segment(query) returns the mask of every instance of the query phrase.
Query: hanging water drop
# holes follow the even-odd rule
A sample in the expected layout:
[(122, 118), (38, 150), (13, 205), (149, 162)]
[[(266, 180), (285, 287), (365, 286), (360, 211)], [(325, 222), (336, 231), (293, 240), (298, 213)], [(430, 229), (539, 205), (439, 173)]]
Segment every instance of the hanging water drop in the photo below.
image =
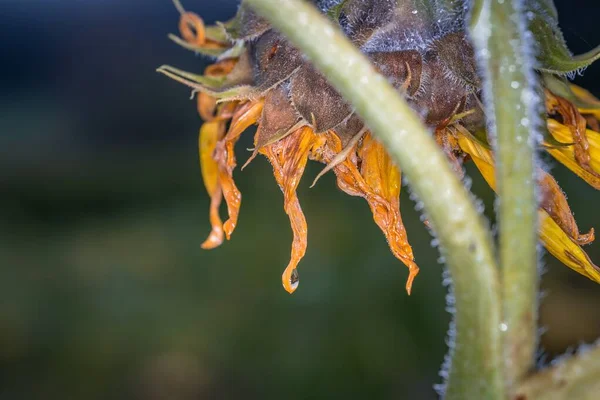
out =
[(299, 275), (297, 269), (294, 269), (292, 272), (290, 280), (290, 283), (293, 290), (296, 290), (299, 284)]

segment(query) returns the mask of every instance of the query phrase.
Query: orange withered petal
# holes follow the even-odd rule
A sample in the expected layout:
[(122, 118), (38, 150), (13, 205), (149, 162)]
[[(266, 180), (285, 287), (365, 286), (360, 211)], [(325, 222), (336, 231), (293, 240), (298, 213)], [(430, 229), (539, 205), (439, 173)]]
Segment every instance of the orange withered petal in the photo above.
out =
[(224, 223), (223, 228), (228, 241), (237, 224), (241, 202), (241, 195), (233, 179), (233, 171), (236, 165), (236, 160), (234, 150), (234, 146), (238, 139), (241, 133), (253, 124), (257, 122), (263, 107), (263, 100), (260, 100), (243, 104), (234, 114), (229, 130), (225, 137), (217, 143), (214, 154), (214, 158), (218, 165), (219, 169), (219, 180), (221, 188), (227, 204), (229, 219)]
[[(238, 103), (234, 101), (223, 103), (218, 106), (216, 99), (208, 94), (203, 92), (197, 93), (197, 111), (204, 122), (220, 120), (231, 119)], [(218, 112), (215, 114), (215, 109)]]
[(303, 127), (281, 140), (261, 148), (259, 152), (267, 157), (272, 165), (275, 178), (284, 195), (284, 210), (289, 217), (293, 233), (293, 239), (290, 262), (282, 275), (282, 284), (287, 292), (293, 293), (298, 285), (298, 277), (296, 269), (299, 262), (305, 255), (307, 244), (307, 224), (297, 196), (296, 191), (307, 162), (311, 150), (320, 147), (324, 141), (323, 136), (318, 136), (308, 127)]
[[(414, 261), (412, 249), (408, 242), (406, 232), (401, 217), (399, 207), (399, 197), (401, 186), (401, 172), (393, 163), (383, 146), (367, 133), (362, 142), (356, 145), (356, 151), (350, 153), (344, 161), (338, 164), (333, 168), (337, 178), (337, 183), (340, 188), (349, 195), (362, 197), (366, 199), (371, 209), (374, 220), (384, 234), (393, 254), (409, 268), (409, 276), (406, 283), (406, 290), (410, 294), (413, 281), (420, 270)], [(326, 132), (327, 144), (322, 152), (317, 158), (329, 164), (342, 150), (342, 145), (338, 136), (332, 131)], [(357, 166), (360, 158), (360, 170)]]
[(223, 240), (223, 229), (222, 222), (219, 216), (219, 208), (222, 198), (222, 194), (218, 174), (218, 164), (213, 158), (213, 154), (217, 143), (224, 134), (225, 130), (225, 126), (224, 122), (214, 121), (216, 122), (205, 122), (200, 129), (199, 136), (199, 155), (201, 171), (203, 179), (207, 192), (211, 199), (210, 211), (209, 215), (212, 228), (208, 238), (201, 246), (203, 249), (211, 249), (220, 245)]
[(179, 25), (179, 29), (182, 35), (183, 39), (189, 43), (194, 44), (200, 46), (205, 43), (205, 35), (204, 22), (197, 14), (189, 12), (181, 14)]
[(206, 36), (206, 30), (204, 22), (200, 16), (192, 12), (186, 12), (181, 14), (179, 22), (179, 29), (183, 39), (189, 44), (197, 47), (216, 48), (226, 47), (225, 45), (208, 39)]
[(367, 199), (372, 209), (376, 223), (383, 230), (394, 255), (402, 260), (409, 269), (409, 276), (406, 283), (406, 291), (410, 294), (413, 281), (420, 269), (414, 262), (412, 249), (408, 242), (406, 231), (401, 218), (399, 199), (401, 188), (401, 173), (389, 156), (383, 145), (368, 133), (363, 140), (362, 146), (359, 147), (358, 156), (362, 159), (360, 172), (366, 183), (372, 188), (373, 192), (387, 201), (387, 209), (382, 209), (375, 197)]
[(200, 92), (197, 96), (197, 110), (202, 120), (206, 122), (213, 121), (215, 117), (214, 113), (216, 109), (217, 103), (215, 98), (206, 93)]
[(568, 204), (566, 197), (556, 181), (550, 174), (540, 171), (541, 177), (539, 184), (540, 186), (541, 197), (540, 206), (569, 237), (578, 244), (582, 245), (590, 243), (594, 240), (594, 232), (593, 227), (588, 234), (581, 234)]
[(207, 66), (204, 71), (204, 76), (222, 76), (229, 75), (234, 69), (239, 62), (239, 59), (226, 59)]
[[(552, 188), (545, 193), (554, 193), (558, 198), (546, 203), (552, 205), (566, 208), (559, 211), (554, 211), (552, 216), (543, 208), (538, 209), (540, 239), (546, 249), (558, 259), (570, 268), (596, 282), (600, 283), (600, 269), (592, 263), (583, 249), (579, 246), (578, 241), (584, 242), (593, 240), (593, 230), (587, 235), (580, 235), (575, 224), (570, 222), (566, 214), (571, 212), (559, 188), (559, 194)], [(484, 178), (491, 188), (496, 190), (495, 169), (491, 152), (479, 143), (467, 136), (460, 134), (457, 139), (461, 149), (470, 155)], [(548, 183), (544, 178), (541, 184)]]
[[(590, 152), (590, 145), (586, 129), (587, 123), (586, 119), (582, 116), (574, 105), (569, 101), (546, 90), (546, 106), (548, 113), (552, 115), (557, 114), (561, 117), (564, 125), (570, 130), (571, 138), (567, 143), (574, 143), (568, 147), (572, 149), (574, 159), (581, 169), (587, 172), (587, 174), (594, 178), (592, 181), (600, 179), (600, 173), (594, 169), (591, 165), (593, 158)], [(548, 130), (552, 133), (550, 125)], [(552, 155), (557, 152), (551, 152)], [(599, 189), (600, 187), (592, 185)]]
[(367, 128), (363, 127), (345, 146), (319, 173), (315, 178), (312, 183), (311, 188), (315, 186), (318, 180), (325, 174), (331, 170), (335, 168), (335, 166), (343, 162), (347, 159), (350, 154), (355, 151), (356, 146), (365, 133)]
[[(589, 168), (585, 168), (578, 163), (573, 146), (549, 147), (545, 150), (561, 163), (583, 179), (594, 188), (600, 189), (600, 133), (589, 130), (587, 130), (586, 135), (588, 140)], [(559, 141), (568, 142), (573, 140), (570, 128), (552, 119), (548, 119), (547, 123), (548, 129), (554, 138)]]
[[(236, 102), (229, 102), (222, 105), (223, 110), (218, 111), (219, 116), (215, 115), (215, 111), (217, 108), (217, 99), (205, 92), (199, 92), (197, 95), (197, 110), (201, 118), (206, 122), (215, 120), (216, 118), (223, 119), (227, 119), (232, 117), (232, 112), (236, 105)], [(204, 76), (216, 77), (228, 75), (234, 68), (237, 63), (237, 60), (229, 59), (231, 60), (225, 60), (215, 64), (209, 65), (204, 72)]]

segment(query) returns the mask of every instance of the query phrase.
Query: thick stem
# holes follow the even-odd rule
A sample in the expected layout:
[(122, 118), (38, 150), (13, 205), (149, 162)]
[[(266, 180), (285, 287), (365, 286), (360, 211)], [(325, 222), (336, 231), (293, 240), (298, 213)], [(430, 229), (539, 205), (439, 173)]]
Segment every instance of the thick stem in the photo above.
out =
[(471, 31), (484, 81), (484, 100), (488, 122), (488, 132), (495, 151), (498, 194), (499, 249), (502, 283), (502, 302), (504, 341), (505, 377), (510, 388), (532, 368), (536, 344), (537, 298), (536, 290), (538, 281), (536, 246), (537, 242), (537, 205), (535, 189), (535, 148), (538, 139), (535, 134), (539, 121), (539, 104), (534, 67), (534, 59), (528, 41), (525, 18), (518, 0), (482, 0), (475, 3), (480, 12)]
[(581, 351), (576, 355), (539, 372), (522, 382), (515, 397), (517, 399), (562, 400), (567, 399), (590, 400), (597, 399), (600, 392), (600, 350), (600, 343), (591, 349)]
[(399, 165), (424, 205), (433, 226), (445, 251), (456, 294), (456, 331), (454, 347), (451, 353), (453, 359), (447, 387), (447, 399), (504, 399), (504, 385), (501, 343), (498, 273), (493, 255), (491, 237), (482, 217), (477, 211), (467, 192), (452, 170), (447, 160), (417, 116), (386, 80), (376, 72), (369, 61), (351, 43), (342, 32), (313, 7), (302, 1), (294, 0), (246, 0), (249, 4), (265, 17), (295, 45), (302, 50), (335, 87), (352, 105)]

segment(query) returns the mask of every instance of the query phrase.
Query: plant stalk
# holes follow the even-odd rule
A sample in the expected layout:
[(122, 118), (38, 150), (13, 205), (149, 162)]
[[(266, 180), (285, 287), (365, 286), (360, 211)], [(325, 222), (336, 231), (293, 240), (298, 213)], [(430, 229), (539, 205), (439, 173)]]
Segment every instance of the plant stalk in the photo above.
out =
[(312, 6), (303, 1), (293, 0), (246, 0), (258, 13), (265, 17), (297, 47), (303, 51), (320, 71), (356, 110), (403, 171), (422, 202), (446, 256), (454, 287), (456, 312), (455, 317), (456, 331), (450, 355), (452, 364), (446, 388), (446, 399), (505, 399), (500, 325), (501, 317), (498, 273), (493, 254), (491, 236), (482, 217), (477, 211), (467, 191), (452, 170), (446, 158), (417, 116), (382, 75), (376, 72), (366, 57), (359, 52), (338, 28)]
[(534, 58), (526, 34), (526, 17), (518, 0), (481, 0), (474, 3), (479, 12), (478, 16), (473, 22), (471, 33), (476, 49), (477, 58), (484, 80), (484, 101), (488, 123), (488, 135), (496, 156), (496, 168), (498, 196), (499, 252), (502, 286), (502, 301), (505, 373), (507, 387), (511, 387), (524, 377), (533, 367), (536, 339), (538, 270), (537, 265), (537, 214), (535, 154), (538, 139), (535, 133), (539, 123), (539, 97), (534, 68)]

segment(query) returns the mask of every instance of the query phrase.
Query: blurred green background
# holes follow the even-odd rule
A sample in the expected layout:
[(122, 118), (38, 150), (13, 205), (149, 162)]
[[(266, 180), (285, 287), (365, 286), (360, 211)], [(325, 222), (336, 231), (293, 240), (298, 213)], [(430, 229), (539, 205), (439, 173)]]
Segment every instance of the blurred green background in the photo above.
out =
[[(438, 370), (446, 351), (445, 339), (448, 322), (438, 254), (406, 193), (402, 194), (403, 216), (421, 270), (410, 298), (403, 289), (408, 270), (392, 256), (364, 201), (337, 191), (332, 174), (325, 176), (313, 190), (307, 187), (322, 166), (310, 164), (298, 193), (309, 224), (309, 249), (300, 266), (301, 285), (292, 297), (281, 288), (280, 276), (289, 258), (291, 232), (279, 190), (264, 157), (234, 176), (244, 197), (239, 225), (230, 242), (211, 252), (198, 247), (209, 232), (208, 203), (197, 165), (197, 130), (200, 124), (187, 89), (153, 72), (163, 62), (201, 72), (205, 61), (171, 43), (165, 34), (176, 31), (178, 16), (170, 1), (85, 1), (2, 0), (0, 7), (0, 278), (0, 399), (299, 399), (334, 398), (435, 399), (432, 383), (439, 383)], [(559, 265), (551, 256), (544, 256), (543, 297), (540, 322), (546, 330), (541, 339), (545, 360), (600, 336), (600, 287)], [(600, 43), (597, 26), (600, 4), (572, 0), (557, 2), (565, 35), (575, 53)], [(600, 195), (563, 168), (552, 163), (555, 176), (568, 195), (581, 229), (600, 228)], [(236, 11), (236, 0), (187, 0), (185, 5), (210, 21), (228, 19)], [(473, 190), (484, 200), (488, 216), (493, 217), (493, 195), (475, 172)], [(589, 68), (579, 82), (600, 95), (599, 65)], [(246, 135), (237, 147), (240, 159), (246, 159), (252, 135)], [(600, 264), (600, 243), (586, 247), (592, 259)]]

